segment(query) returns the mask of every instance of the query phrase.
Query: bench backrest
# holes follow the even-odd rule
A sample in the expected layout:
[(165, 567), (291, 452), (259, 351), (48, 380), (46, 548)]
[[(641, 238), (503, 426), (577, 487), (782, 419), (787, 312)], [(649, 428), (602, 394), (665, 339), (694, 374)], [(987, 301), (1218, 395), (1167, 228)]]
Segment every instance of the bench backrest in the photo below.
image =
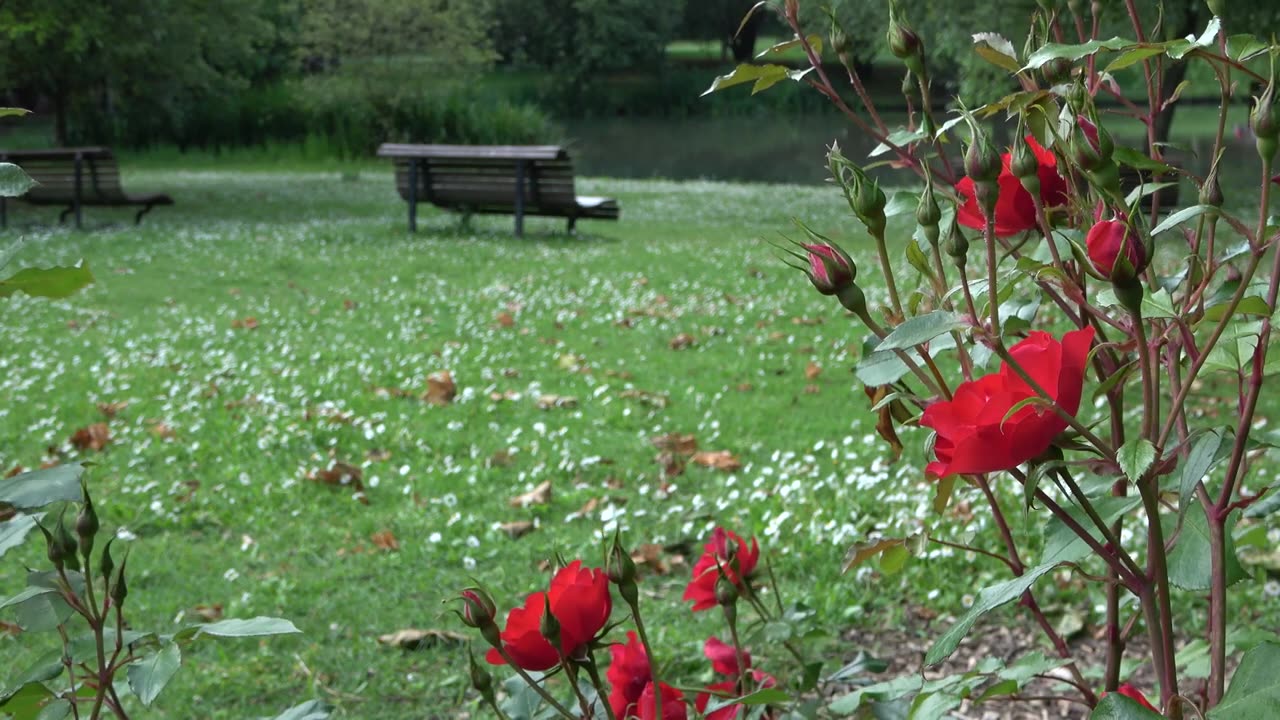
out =
[(442, 146), (384, 145), (379, 150), (379, 155), (395, 159), (397, 190), (406, 201), (409, 195), (409, 163), (418, 161), (417, 199), (445, 206), (472, 207), (477, 209), (513, 207), (516, 195), (518, 162), (525, 163), (524, 205), (528, 213), (570, 211), (576, 207), (572, 163), (566, 151), (556, 146)]
[(78, 154), (81, 159), (81, 178), (82, 200), (87, 203), (121, 200), (125, 197), (120, 183), (118, 163), (108, 148), (67, 148), (63, 149), (16, 151), (0, 151), (0, 161), (16, 163), (37, 183), (22, 198), (32, 201), (69, 202), (75, 191), (75, 162)]

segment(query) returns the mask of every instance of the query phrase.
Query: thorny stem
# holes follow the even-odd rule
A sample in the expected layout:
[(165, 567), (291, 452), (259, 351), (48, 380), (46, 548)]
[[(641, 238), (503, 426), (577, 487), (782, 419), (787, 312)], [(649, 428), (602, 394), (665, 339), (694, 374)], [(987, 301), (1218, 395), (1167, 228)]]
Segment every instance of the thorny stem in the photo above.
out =
[(893, 271), (892, 263), (888, 253), (884, 233), (879, 232), (874, 234), (874, 238), (880, 262), (891, 304), (896, 318), (905, 318), (902, 307)]
[(736, 610), (732, 605), (725, 605), (723, 609), (725, 618), (728, 625), (738, 667), (737, 691), (742, 692), (744, 681), (748, 675), (745, 652), (740, 641), (737, 627)]
[(994, 222), (995, 224), (994, 212), (991, 217), (986, 218), (984, 237), (986, 244), (987, 254), (988, 296), (990, 323), (990, 329), (997, 345), (1002, 344), (999, 311), (999, 301), (997, 283), (997, 265), (998, 259), (996, 248)]
[[(936, 385), (934, 380), (916, 363), (909, 356), (905, 351), (899, 349), (893, 351), (916, 377), (921, 381), (930, 392), (936, 395), (941, 395), (943, 390)], [(857, 317), (880, 339), (887, 337), (888, 332), (876, 322), (869, 312), (864, 309)], [(921, 355), (928, 354), (921, 348)]]
[(636, 626), (637, 633), (644, 649), (649, 662), (650, 674), (650, 680), (653, 684), (655, 696), (655, 707), (660, 709), (657, 714), (661, 714), (662, 703), (661, 686), (657, 668), (657, 664), (638, 606), (638, 600), (633, 593), (631, 597), (624, 597)]
[[(589, 718), (593, 717), (591, 705), (582, 691), (578, 682), (577, 668), (575, 662), (569, 658), (561, 654), (561, 664), (565, 670), (566, 676), (582, 711), (582, 718)], [(659, 703), (658, 707), (662, 707)]]
[[(600, 677), (594, 654), (592, 651), (588, 650), (588, 662), (583, 664), (597, 692), (598, 697), (602, 699), (601, 703), (606, 713), (608, 720), (620, 720), (617, 719), (609, 702), (603, 701), (608, 695)], [(657, 688), (655, 686), (655, 696), (657, 692)]]
[(70, 642), (65, 627), (59, 623), (57, 630), (61, 639), (63, 647), (63, 651), (62, 662), (67, 672), (70, 687), (68, 693), (68, 700), (72, 709), (73, 717), (77, 720), (81, 717), (79, 711), (76, 701), (76, 684), (73, 664), (71, 659)]
[(574, 714), (558, 701), (538, 682), (533, 679), (522, 667), (515, 663), (503, 645), (499, 644), (494, 647), (506, 663), (546, 702), (559, 713), (570, 720), (575, 720)]
[(1148, 574), (1154, 583), (1145, 587), (1140, 595), (1152, 644), (1151, 652), (1161, 687), (1161, 704), (1175, 720), (1182, 720), (1182, 705), (1173, 701), (1178, 692), (1177, 674), (1173, 635), (1170, 591), (1165, 542), (1160, 516), (1158, 478), (1150, 472), (1137, 483), (1147, 517), (1148, 533)]
[(1107, 541), (1115, 550), (1116, 555), (1136, 574), (1140, 574), (1141, 570), (1137, 564), (1123, 548), (1119, 538), (1098, 514), (1096, 509), (1068, 471), (1064, 468), (1059, 468), (1057, 474), (1064, 482), (1079, 505)]

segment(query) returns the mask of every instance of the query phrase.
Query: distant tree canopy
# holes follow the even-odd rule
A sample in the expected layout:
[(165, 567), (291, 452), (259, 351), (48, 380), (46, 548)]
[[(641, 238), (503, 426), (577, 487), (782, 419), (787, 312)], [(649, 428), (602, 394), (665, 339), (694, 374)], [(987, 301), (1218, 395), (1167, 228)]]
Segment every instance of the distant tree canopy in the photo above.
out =
[(146, 105), (159, 114), (176, 113), (188, 95), (232, 93), (254, 75), (274, 73), (281, 58), (272, 19), (276, 3), (260, 0), (224, 0), (214, 4), (199, 0), (96, 0), (88, 3), (77, 0), (8, 0), (0, 6), (0, 74), (23, 84), (27, 89), (50, 99), (54, 108), (56, 142), (66, 142), (68, 115), (77, 104), (108, 107), (121, 104)]
[(540, 67), (566, 73), (569, 80), (589, 80), (598, 73), (637, 68), (654, 68), (663, 62), (668, 42), (675, 37), (685, 0), (490, 0), (493, 4), (493, 43), (503, 61)]

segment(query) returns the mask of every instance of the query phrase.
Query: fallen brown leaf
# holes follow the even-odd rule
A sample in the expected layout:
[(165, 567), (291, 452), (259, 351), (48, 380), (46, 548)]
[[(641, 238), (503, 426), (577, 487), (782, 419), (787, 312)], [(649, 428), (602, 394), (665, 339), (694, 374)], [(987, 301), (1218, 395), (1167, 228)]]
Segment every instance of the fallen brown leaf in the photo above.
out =
[(79, 450), (88, 450), (101, 451), (111, 440), (110, 432), (106, 423), (95, 423), (75, 432), (70, 439), (71, 444)]
[(182, 482), (186, 490), (174, 498), (176, 502), (183, 503), (189, 502), (194, 496), (195, 492), (199, 489), (201, 484), (199, 480), (193, 479), (189, 479)]
[(233, 319), (230, 326), (234, 329), (244, 329), (253, 330), (259, 328), (259, 323), (255, 317), (250, 316), (242, 319)]
[(750, 392), (754, 390), (754, 385), (751, 383), (740, 383), (736, 388), (738, 392)]
[(116, 417), (119, 412), (128, 406), (127, 400), (107, 403), (98, 403), (95, 407), (108, 419), (112, 419)]
[(166, 440), (176, 438), (176, 433), (170, 426), (163, 422), (155, 422), (148, 430), (157, 438)]
[(343, 306), (346, 311), (351, 311), (358, 307), (358, 303), (348, 298), (343, 300)]
[(497, 450), (488, 460), (488, 467), (504, 467), (510, 465), (514, 459), (512, 455), (505, 450)]
[(448, 405), (456, 397), (457, 391), (456, 386), (449, 371), (443, 370), (428, 376), (427, 381), (428, 388), (423, 398), (426, 402), (440, 406)]
[(366, 459), (371, 462), (384, 462), (390, 460), (392, 453), (388, 450), (375, 448), (367, 451), (365, 455)]
[(805, 368), (804, 375), (807, 381), (813, 381), (818, 378), (822, 372), (822, 368), (814, 362), (810, 361)]
[(695, 453), (691, 459), (696, 464), (706, 467), (728, 472), (733, 472), (741, 469), (742, 465), (739, 459), (727, 451), (703, 451)]
[(587, 517), (596, 510), (600, 503), (600, 498), (590, 498), (583, 506), (576, 511), (575, 515), (578, 517)]
[(417, 650), (440, 645), (462, 646), (466, 644), (469, 638), (464, 634), (452, 631), (433, 629), (414, 629), (410, 628), (379, 636), (377, 641), (381, 644), (397, 647), (407, 650)]
[(666, 435), (651, 437), (651, 443), (660, 450), (667, 450), (685, 455), (690, 455), (697, 451), (697, 442), (696, 437), (692, 434), (670, 433)]
[(26, 472), (26, 468), (19, 464), (16, 465), (4, 474), (4, 479), (11, 478), (24, 472)]
[(621, 392), (619, 396), (625, 399), (634, 399), (639, 401), (644, 404), (659, 408), (666, 408), (670, 403), (670, 397), (664, 393), (658, 393), (637, 389), (629, 389)]
[(375, 546), (383, 550), (394, 552), (400, 550), (400, 545), (394, 534), (389, 530), (382, 530), (371, 535), (371, 540)]
[(490, 393), (489, 397), (491, 401), (496, 402), (509, 401), (518, 399), (520, 395), (517, 391), (510, 390), (500, 392), (496, 391)]
[(495, 320), (498, 325), (504, 328), (511, 328), (515, 323), (514, 317), (510, 312), (502, 311), (497, 314)]
[(816, 326), (824, 323), (824, 319), (821, 317), (812, 318), (800, 317), (793, 317), (791, 320), (792, 324), (804, 326)]
[(667, 554), (665, 546), (658, 544), (641, 544), (631, 553), (631, 559), (639, 568), (647, 568), (656, 574), (663, 575), (668, 573), (674, 567), (684, 565), (686, 560), (682, 554)]
[[(895, 462), (901, 458), (904, 450), (904, 446), (896, 432), (895, 425), (895, 404), (900, 404), (896, 399), (884, 404), (877, 411), (876, 431), (889, 446), (892, 454), (892, 461)], [(891, 386), (865, 386), (864, 388), (872, 407), (882, 402), (892, 390)]]
[(215, 622), (223, 618), (223, 605), (220, 603), (215, 603), (210, 605), (202, 604), (197, 605), (188, 612), (198, 618), (203, 622)]
[(807, 384), (804, 389), (804, 394), (819, 394), (821, 391), (821, 386), (814, 384)]
[(543, 394), (538, 399), (536, 404), (539, 409), (547, 410), (555, 408), (566, 409), (577, 407), (578, 401), (576, 397), (551, 394)]
[(355, 491), (355, 498), (363, 504), (368, 505), (369, 503), (363, 482), (363, 472), (360, 468), (341, 461), (335, 461), (331, 467), (325, 470), (308, 472), (306, 479), (323, 484), (350, 487)]
[(513, 540), (518, 539), (534, 531), (536, 527), (532, 521), (514, 521), (500, 525), (501, 529)]
[(0, 633), (16, 636), (22, 633), (22, 629), (19, 625), (3, 621), (0, 621)]
[(672, 350), (678, 350), (686, 349), (695, 345), (697, 340), (691, 335), (687, 333), (682, 333), (672, 338), (669, 344)]
[(509, 505), (513, 507), (527, 507), (531, 505), (544, 505), (550, 503), (552, 496), (552, 484), (551, 480), (545, 480), (530, 491), (514, 497), (509, 500)]
[(13, 518), (16, 514), (16, 509), (12, 506), (5, 504), (0, 504), (0, 522), (5, 522)]

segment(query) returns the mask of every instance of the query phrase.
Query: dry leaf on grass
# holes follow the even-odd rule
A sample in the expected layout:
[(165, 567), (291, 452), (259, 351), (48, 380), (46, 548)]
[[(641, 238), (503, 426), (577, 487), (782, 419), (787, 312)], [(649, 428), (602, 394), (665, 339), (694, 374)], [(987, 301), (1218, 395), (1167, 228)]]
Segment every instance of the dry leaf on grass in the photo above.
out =
[(70, 441), (73, 446), (79, 450), (88, 450), (101, 451), (111, 440), (110, 432), (106, 423), (95, 423), (78, 430), (71, 436)]
[(259, 323), (255, 317), (250, 316), (242, 319), (233, 319), (230, 326), (234, 329), (244, 329), (253, 330), (259, 328)]
[(376, 547), (386, 551), (399, 551), (400, 545), (394, 534), (389, 530), (382, 530), (371, 535), (371, 540)]
[(223, 605), (220, 603), (208, 604), (210, 605), (202, 604), (197, 605), (189, 610), (188, 614), (194, 616), (203, 622), (215, 622), (223, 618)]
[(22, 633), (22, 629), (19, 625), (2, 621), (0, 621), (0, 633), (16, 636)]
[(390, 460), (392, 453), (388, 450), (376, 448), (366, 451), (365, 458), (371, 462), (384, 462)]
[(369, 503), (363, 482), (363, 472), (360, 468), (338, 460), (329, 468), (325, 470), (308, 472), (305, 479), (318, 483), (330, 485), (351, 487), (355, 493), (355, 498), (363, 504), (368, 505)]
[(741, 383), (735, 388), (739, 392), (750, 392), (754, 390), (754, 385), (751, 383)]
[(586, 503), (574, 513), (573, 513), (571, 517), (588, 517), (597, 509), (600, 503), (600, 498), (590, 498)]
[(536, 404), (539, 409), (546, 410), (555, 408), (562, 409), (569, 409), (577, 407), (579, 401), (576, 397), (551, 394), (543, 394), (538, 399)]
[(498, 325), (504, 328), (511, 328), (515, 323), (514, 316), (509, 312), (505, 311), (501, 311), (496, 316), (495, 320)]
[(490, 393), (489, 397), (492, 402), (498, 402), (516, 400), (520, 398), (520, 393), (512, 390), (508, 390), (500, 392), (496, 391)]
[(487, 463), (489, 468), (496, 467), (502, 467), (509, 466), (514, 460), (513, 456), (505, 450), (498, 450), (489, 458)]
[(552, 484), (551, 480), (545, 480), (530, 491), (514, 497), (509, 500), (509, 504), (513, 507), (527, 507), (531, 505), (544, 505), (550, 503), (552, 496)]
[(15, 466), (5, 473), (4, 478), (11, 478), (24, 472), (26, 472), (26, 468), (19, 464), (15, 465)]
[(672, 350), (680, 350), (690, 348), (696, 344), (696, 339), (691, 335), (687, 333), (681, 333), (670, 340), (669, 344)]
[(820, 394), (821, 390), (821, 386), (814, 384), (807, 384), (804, 389), (804, 394)]
[(126, 408), (130, 404), (126, 401), (118, 401), (107, 403), (97, 403), (96, 407), (102, 415), (108, 419), (112, 419), (116, 417), (120, 411)]
[(5, 522), (13, 518), (17, 514), (15, 508), (6, 504), (0, 504), (0, 522)]
[(631, 553), (631, 559), (640, 568), (646, 568), (660, 575), (666, 574), (674, 567), (684, 565), (686, 560), (682, 554), (667, 554), (663, 545), (657, 544), (641, 544)]
[(697, 440), (694, 434), (670, 433), (666, 435), (652, 437), (651, 442), (656, 448), (684, 455), (690, 455), (697, 451)]
[(427, 376), (427, 389), (422, 398), (429, 403), (440, 406), (448, 405), (456, 397), (457, 391), (453, 378), (448, 370), (443, 370)]
[(807, 326), (815, 326), (823, 324), (824, 320), (822, 317), (811, 318), (801, 317), (792, 317), (791, 322), (796, 325)]
[(637, 389), (629, 389), (621, 392), (618, 396), (625, 399), (634, 399), (656, 408), (666, 408), (670, 403), (670, 397), (664, 393), (658, 393)]
[(728, 451), (703, 451), (695, 453), (692, 457), (692, 461), (696, 464), (706, 467), (728, 472), (732, 472), (741, 469), (742, 465), (741, 461)]
[(501, 530), (507, 534), (513, 540), (518, 539), (534, 531), (536, 527), (532, 521), (515, 521), (504, 523), (500, 526)]
[(170, 440), (176, 437), (175, 431), (167, 424), (163, 422), (157, 421), (149, 427), (149, 432), (157, 438), (165, 440)]
[(822, 368), (811, 360), (806, 367), (804, 373), (806, 380), (812, 381), (818, 378), (822, 372)]
[(467, 643), (468, 637), (461, 633), (451, 631), (434, 629), (416, 629), (410, 628), (379, 636), (378, 643), (408, 650), (417, 650), (440, 645), (461, 646)]

